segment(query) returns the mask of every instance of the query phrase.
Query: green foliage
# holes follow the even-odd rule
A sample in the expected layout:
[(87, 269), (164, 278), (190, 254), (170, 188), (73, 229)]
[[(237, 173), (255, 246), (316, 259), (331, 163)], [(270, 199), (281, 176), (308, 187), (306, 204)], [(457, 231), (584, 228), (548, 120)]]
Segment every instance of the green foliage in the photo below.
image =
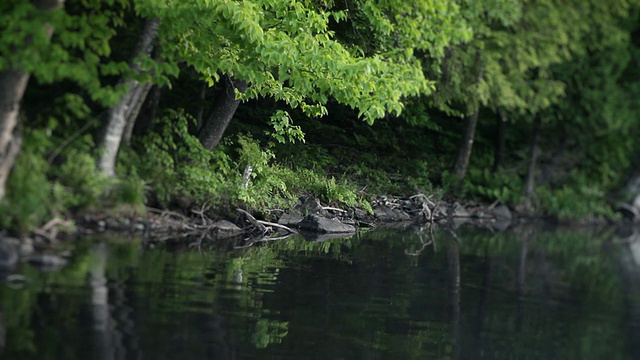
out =
[(267, 130), (266, 134), (270, 136), (280, 143), (284, 143), (287, 141), (292, 142), (299, 141), (304, 142), (304, 134), (300, 126), (293, 125), (293, 121), (290, 116), (286, 111), (278, 110), (271, 117), (269, 123), (273, 129), (273, 132)]
[(23, 234), (35, 229), (50, 218), (53, 211), (57, 210), (60, 204), (54, 201), (51, 184), (47, 178), (46, 174), (48, 166), (41, 153), (32, 144), (31, 139), (27, 136), (22, 151), (8, 180), (6, 197), (0, 205), (2, 214), (0, 225), (4, 228)]
[(614, 212), (606, 200), (606, 193), (602, 187), (586, 181), (578, 179), (578, 182), (569, 182), (558, 188), (553, 189), (548, 186), (542, 186), (537, 189), (537, 198), (539, 202), (538, 209), (561, 220), (586, 220), (600, 218), (614, 219), (618, 217)]
[(264, 349), (270, 344), (281, 343), (288, 333), (288, 322), (273, 321), (266, 319), (261, 319), (256, 322), (255, 331), (252, 337), (252, 341), (255, 347), (259, 349)]
[[(214, 2), (200, 1), (170, 3), (165, 7), (151, 7), (155, 15), (171, 25), (161, 28), (162, 41), (170, 43), (162, 47), (164, 56), (172, 61), (185, 61), (192, 66), (212, 85), (224, 73), (252, 84), (242, 97), (246, 99), (269, 97), (285, 103), (292, 108), (299, 108), (308, 116), (322, 116), (327, 114), (326, 105), (331, 98), (358, 111), (360, 117), (370, 123), (390, 113), (400, 114), (404, 106), (404, 97), (433, 92), (434, 83), (426, 79), (414, 51), (429, 51), (439, 58), (447, 45), (469, 37), (469, 29), (458, 22), (458, 8), (453, 1), (441, 2), (421, 1), (408, 8), (399, 3), (389, 4), (385, 2), (365, 1), (358, 5), (357, 16), (376, 30), (378, 40), (387, 44), (370, 56), (351, 50), (338, 41), (330, 27), (331, 20), (339, 23), (348, 17), (348, 13), (329, 5), (322, 9), (303, 1), (272, 1), (256, 0), (240, 2), (226, 0)], [(425, 28), (422, 20), (427, 20), (431, 27)], [(399, 42), (399, 46), (387, 47), (394, 42)]]
[(253, 169), (251, 177), (251, 184), (246, 188), (240, 188), (239, 198), (248, 205), (262, 211), (266, 211), (271, 206), (289, 207), (297, 196), (304, 193), (310, 193), (327, 203), (337, 204), (352, 207), (360, 206), (370, 210), (370, 206), (367, 201), (356, 193), (355, 186), (343, 181), (338, 181), (333, 177), (328, 177), (317, 169), (298, 168), (295, 170), (274, 162), (274, 155), (272, 151), (262, 149), (257, 141), (247, 136), (240, 136), (238, 140), (239, 146), (239, 168), (243, 170), (246, 165), (250, 165)]
[(229, 157), (219, 150), (211, 152), (203, 148), (198, 139), (189, 133), (189, 125), (194, 125), (195, 119), (182, 111), (167, 111), (166, 115), (159, 120), (160, 132), (151, 134), (140, 140), (141, 151), (139, 156), (133, 161), (142, 178), (148, 181), (151, 189), (161, 203), (166, 206), (175, 196), (187, 196), (200, 203), (204, 203), (213, 195), (220, 195), (226, 192), (227, 180), (231, 175), (231, 163)]
[(96, 169), (94, 157), (87, 153), (72, 149), (67, 153), (63, 164), (53, 170), (55, 176), (59, 179), (60, 183), (65, 189), (66, 195), (64, 201), (65, 208), (76, 209), (95, 207), (99, 205), (100, 198), (104, 193), (110, 183), (109, 179)]
[(468, 177), (464, 179), (465, 184), (466, 194), (471, 197), (480, 200), (492, 202), (497, 200), (504, 204), (515, 205), (522, 203), (523, 199), (522, 182), (518, 174), (512, 174), (504, 172), (493, 172), (486, 166), (484, 169), (474, 168), (469, 171)]

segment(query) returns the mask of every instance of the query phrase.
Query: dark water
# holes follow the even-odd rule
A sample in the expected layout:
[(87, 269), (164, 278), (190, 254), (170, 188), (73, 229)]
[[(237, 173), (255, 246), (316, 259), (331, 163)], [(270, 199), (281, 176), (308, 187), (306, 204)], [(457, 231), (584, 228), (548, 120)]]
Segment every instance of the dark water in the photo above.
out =
[(226, 253), (216, 248), (178, 249), (127, 239), (86, 239), (75, 244), (69, 265), (58, 271), (44, 273), (26, 265), (17, 270), (28, 279), (25, 283), (0, 284), (0, 359), (477, 359), (640, 359), (640, 242), (617, 236), (614, 229), (556, 229), (524, 228), (496, 234), (475, 229), (435, 230), (432, 239), (428, 231), (379, 230), (348, 239), (313, 243), (298, 238)]

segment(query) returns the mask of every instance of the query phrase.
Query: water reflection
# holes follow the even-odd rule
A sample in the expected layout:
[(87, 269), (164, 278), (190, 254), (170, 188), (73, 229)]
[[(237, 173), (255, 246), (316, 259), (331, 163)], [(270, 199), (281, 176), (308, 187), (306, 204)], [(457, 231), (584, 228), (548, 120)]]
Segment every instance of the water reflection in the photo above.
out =
[(498, 234), (464, 227), (453, 231), (441, 229), (380, 230), (350, 238), (313, 242), (295, 238), (229, 253), (213, 247), (194, 250), (161, 246), (151, 248), (138, 241), (119, 239), (88, 239), (79, 243), (69, 265), (57, 272), (43, 273), (23, 264), (17, 271), (28, 280), (21, 289), (0, 285), (0, 349), (2, 359), (153, 359), (328, 358), (332, 359), (513, 358), (638, 358), (640, 353), (633, 340), (640, 335), (640, 234), (633, 231), (615, 234), (615, 229), (559, 229), (521, 228)]

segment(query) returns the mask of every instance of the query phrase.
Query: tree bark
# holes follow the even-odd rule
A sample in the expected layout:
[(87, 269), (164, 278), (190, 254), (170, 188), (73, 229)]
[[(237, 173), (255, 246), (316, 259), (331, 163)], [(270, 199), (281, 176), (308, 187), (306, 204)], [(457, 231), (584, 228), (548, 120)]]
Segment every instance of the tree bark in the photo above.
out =
[[(127, 92), (120, 102), (109, 109), (109, 116), (105, 133), (100, 142), (100, 146), (104, 151), (98, 162), (98, 167), (106, 176), (114, 176), (117, 156), (127, 123), (128, 119), (138, 117), (136, 112), (134, 117), (134, 111), (139, 111), (137, 104), (144, 101), (143, 94), (145, 98), (150, 88), (145, 84), (141, 84), (136, 80), (130, 79), (125, 81), (125, 87)], [(147, 20), (147, 21), (134, 51), (133, 57), (134, 61), (142, 55), (150, 56), (153, 43), (156, 39), (161, 20), (157, 18)], [(134, 62), (132, 66), (135, 72), (141, 71), (139, 62)]]
[(502, 110), (498, 110), (496, 138), (494, 150), (494, 162), (492, 172), (497, 172), (502, 165), (506, 146), (506, 124), (507, 120), (506, 116)]
[(460, 180), (464, 179), (468, 166), (472, 150), (479, 113), (479, 107), (477, 106), (473, 113), (466, 117), (465, 131), (458, 149), (458, 155), (453, 169), (453, 173), (456, 178)]
[[(24, 95), (30, 76), (30, 74), (18, 69), (14, 66), (0, 73), (0, 201), (4, 198), (6, 190), (6, 182), (20, 151), (21, 137), (19, 130), (20, 123), (19, 119), (20, 107), (20, 103)], [(40, 0), (32, 2), (40, 11), (52, 11), (62, 7), (64, 4), (64, 0)], [(51, 37), (54, 28), (47, 24), (43, 24), (46, 28), (47, 36)]]
[(123, 138), (125, 145), (130, 146), (134, 127), (143, 105), (153, 85), (152, 83), (144, 83), (136, 87), (136, 92), (131, 98), (132, 103), (128, 104), (128, 110), (126, 116), (126, 125), (124, 133)]
[(533, 130), (530, 151), (529, 157), (529, 161), (525, 186), (525, 192), (524, 209), (527, 211), (533, 211), (533, 200), (535, 193), (535, 176), (537, 160), (539, 154), (538, 141), (539, 134), (540, 130), (540, 119), (536, 118), (533, 125)]
[(234, 80), (231, 76), (225, 76), (224, 88), (222, 92), (215, 101), (213, 108), (205, 123), (198, 133), (198, 137), (203, 146), (209, 150), (213, 150), (221, 140), (225, 131), (234, 115), (240, 102), (235, 95), (235, 90), (243, 92), (247, 89), (248, 85), (245, 81)]

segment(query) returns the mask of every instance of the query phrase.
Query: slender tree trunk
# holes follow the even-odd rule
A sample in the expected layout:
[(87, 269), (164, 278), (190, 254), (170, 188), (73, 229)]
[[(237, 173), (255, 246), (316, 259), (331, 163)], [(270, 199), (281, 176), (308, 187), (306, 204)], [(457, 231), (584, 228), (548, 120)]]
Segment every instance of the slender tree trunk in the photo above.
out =
[(125, 145), (130, 146), (134, 127), (143, 105), (153, 85), (154, 84), (149, 83), (140, 84), (135, 88), (136, 93), (131, 97), (131, 101), (135, 102), (128, 104), (128, 110), (126, 116), (126, 125), (124, 133), (123, 138)]
[[(119, 103), (110, 108), (105, 134), (99, 143), (104, 152), (98, 162), (99, 169), (108, 176), (114, 176), (117, 156), (127, 123), (128, 119), (137, 117), (137, 113), (133, 114), (135, 110), (139, 111), (137, 104), (144, 100), (150, 88), (145, 84), (140, 84), (138, 81), (130, 79), (125, 81), (125, 86), (128, 90)], [(157, 18), (147, 20), (142, 33), (134, 51), (133, 57), (134, 61), (142, 55), (150, 56), (152, 45), (156, 38), (161, 21)], [(133, 63), (133, 69), (137, 72), (141, 71), (139, 63)]]
[(225, 76), (224, 87), (222, 92), (215, 101), (212, 111), (205, 123), (198, 133), (199, 140), (206, 149), (213, 150), (221, 140), (225, 131), (229, 124), (240, 102), (235, 95), (235, 90), (243, 92), (248, 88), (247, 82), (235, 80), (229, 76)]
[(525, 185), (525, 194), (524, 207), (526, 211), (531, 211), (533, 208), (533, 200), (536, 186), (535, 181), (535, 176), (537, 160), (539, 153), (538, 144), (538, 140), (540, 129), (540, 119), (536, 118), (533, 125), (533, 131), (529, 159), (529, 163), (528, 167), (526, 180)]
[(30, 75), (22, 71), (12, 70), (8, 70), (0, 73), (0, 200), (4, 199), (6, 182), (11, 170), (20, 151), (21, 137), (18, 127), (19, 121), (20, 102), (23, 96)]
[(497, 125), (497, 130), (496, 132), (497, 138), (495, 142), (494, 155), (494, 162), (492, 172), (497, 172), (502, 165), (503, 160), (506, 146), (506, 138), (505, 140), (506, 132), (506, 124), (507, 120), (506, 116), (502, 110), (498, 110)]
[[(4, 199), (6, 188), (6, 182), (20, 151), (21, 140), (21, 135), (19, 131), (19, 123), (20, 104), (30, 78), (30, 74), (17, 69), (10, 68), (0, 73), (0, 200)], [(64, 4), (64, 0), (40, 0), (32, 2), (40, 11), (52, 11), (62, 7)], [(54, 29), (48, 24), (42, 25), (46, 27), (47, 34), (50, 38)]]
[(464, 179), (468, 166), (472, 151), (479, 113), (479, 107), (477, 107), (472, 114), (466, 117), (465, 131), (458, 149), (458, 155), (453, 170), (454, 176), (460, 180)]

